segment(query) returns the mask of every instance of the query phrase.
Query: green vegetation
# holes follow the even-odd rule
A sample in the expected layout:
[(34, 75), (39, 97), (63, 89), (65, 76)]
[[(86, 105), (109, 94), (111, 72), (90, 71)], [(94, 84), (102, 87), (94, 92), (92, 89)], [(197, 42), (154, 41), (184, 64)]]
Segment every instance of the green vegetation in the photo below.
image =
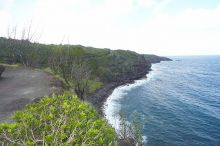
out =
[(128, 145), (134, 145), (138, 144), (138, 146), (144, 146), (143, 139), (142, 135), (143, 137), (142, 129), (144, 124), (142, 123), (144, 122), (143, 120), (138, 122), (138, 118), (139, 114), (137, 113), (132, 114), (131, 118), (131, 122), (129, 123), (128, 124), (127, 117), (124, 113), (120, 113), (120, 123), (119, 132), (118, 136), (120, 140), (120, 142)]
[[(30, 35), (25, 36), (25, 33), (21, 39), (22, 40), (12, 39), (17, 37), (0, 38), (0, 63), (13, 65), (20, 64), (26, 67), (38, 68), (43, 69), (57, 78), (61, 80), (67, 85), (72, 92), (73, 90), (81, 100), (85, 100), (87, 96), (95, 92), (106, 84), (114, 82), (120, 83), (133, 77), (141, 73), (142, 76), (149, 71), (152, 62), (157, 62), (161, 60), (160, 57), (151, 55), (143, 55), (130, 51), (121, 50), (99, 49), (90, 47), (86, 47), (78, 45), (47, 45), (36, 43), (32, 43)], [(102, 146), (109, 145), (116, 145), (117, 138), (134, 143), (142, 146), (141, 128), (135, 116), (130, 124), (126, 123), (125, 118), (122, 118), (121, 128), (121, 132), (118, 137), (112, 127), (108, 125), (106, 121), (100, 117), (93, 108), (88, 103), (81, 101), (75, 96), (68, 94), (58, 96), (46, 97), (39, 102), (27, 106), (25, 110), (16, 112), (14, 116), (14, 123), (4, 123), (0, 125), (0, 144), (5, 145), (77, 145), (98, 145)]]
[(9, 67), (19, 67), (21, 65), (19, 64), (10, 64), (0, 63), (0, 66)]
[(94, 108), (87, 103), (80, 101), (77, 97), (67, 93), (60, 96), (45, 97), (39, 102), (28, 105), (23, 111), (19, 111), (14, 114), (14, 123), (2, 123), (0, 126), (0, 144), (3, 145), (62, 145), (73, 145), (77, 146), (90, 145), (99, 146), (116, 145), (116, 135), (114, 129), (109, 126), (106, 121), (102, 118), (97, 113)]
[(89, 89), (89, 94), (93, 93), (98, 89), (100, 89), (103, 85), (103, 83), (98, 81), (90, 80), (88, 81)]
[[(42, 68), (49, 67), (56, 73), (62, 73), (55, 67), (58, 67), (54, 65), (61, 64), (64, 62), (67, 64), (82, 64), (86, 66), (89, 70), (91, 74), (91, 79), (103, 82), (103, 83), (115, 81), (119, 80), (123, 80), (126, 75), (133, 75), (140, 70), (141, 66), (142, 67), (150, 68), (150, 64), (145, 61), (144, 56), (131, 51), (121, 50), (99, 49), (90, 47), (86, 47), (78, 45), (47, 45), (36, 43), (26, 43), (30, 49), (23, 49), (22, 40), (16, 40), (12, 39), (0, 38), (0, 62), (5, 63), (11, 64), (18, 63), (23, 64), (23, 62), (30, 62), (28, 66), (34, 67), (38, 67)], [(33, 57), (25, 57), (29, 55), (27, 54), (32, 54)], [(13, 52), (10, 48), (13, 48), (15, 53), (10, 53)], [(27, 52), (25, 53), (19, 53), (20, 52)], [(18, 57), (23, 55), (24, 57)], [(27, 58), (24, 61), (23, 58)]]
[(147, 62), (152, 63), (159, 63), (161, 61), (171, 61), (171, 59), (164, 57), (162, 57), (154, 55), (146, 55), (145, 53), (144, 57)]
[(118, 50), (102, 49), (98, 49), (90, 47), (86, 47), (78, 45), (47, 45), (36, 43), (31, 43), (29, 37), (25, 38), (24, 40), (20, 40), (9, 38), (0, 38), (0, 63), (15, 64), (21, 64), (26, 67), (43, 68), (50, 68), (51, 72), (60, 77), (66, 84), (68, 86), (83, 100), (90, 94), (100, 88), (105, 84), (111, 82), (119, 82), (124, 80), (130, 77), (135, 75), (140, 72), (144, 69), (150, 68), (150, 64), (145, 61), (144, 56), (131, 51)]

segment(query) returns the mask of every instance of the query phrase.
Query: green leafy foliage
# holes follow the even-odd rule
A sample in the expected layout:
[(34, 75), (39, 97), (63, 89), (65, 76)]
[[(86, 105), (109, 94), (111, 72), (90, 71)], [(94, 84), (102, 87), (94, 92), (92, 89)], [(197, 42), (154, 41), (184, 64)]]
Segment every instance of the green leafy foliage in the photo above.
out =
[(137, 113), (132, 114), (131, 117), (131, 121), (129, 122), (127, 121), (127, 117), (124, 113), (120, 113), (120, 124), (118, 134), (120, 141), (121, 142), (134, 145), (142, 146), (144, 145), (143, 140), (143, 135), (142, 131), (144, 123), (144, 120), (140, 121), (138, 119), (139, 114)]
[(106, 120), (102, 119), (99, 114), (97, 114), (94, 108), (87, 103), (80, 101), (77, 97), (67, 93), (63, 95), (59, 96), (45, 97), (39, 102), (28, 105), (25, 110), (16, 112), (14, 115), (14, 123), (2, 123), (0, 126), (0, 144), (5, 145), (29, 145), (27, 146), (36, 145), (86, 145), (103, 146), (112, 145), (116, 145), (116, 136), (115, 132), (113, 128), (107, 124)]

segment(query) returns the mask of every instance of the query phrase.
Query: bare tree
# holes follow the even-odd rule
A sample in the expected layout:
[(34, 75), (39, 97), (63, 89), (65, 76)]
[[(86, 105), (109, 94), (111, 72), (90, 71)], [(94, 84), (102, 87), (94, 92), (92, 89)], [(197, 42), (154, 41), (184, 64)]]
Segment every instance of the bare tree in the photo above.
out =
[(50, 67), (55, 73), (60, 75), (63, 78), (67, 85), (74, 89), (75, 93), (83, 100), (85, 100), (85, 98), (89, 91), (89, 85), (90, 73), (91, 73), (89, 69), (86, 65), (85, 62), (83, 64), (83, 60), (74, 55), (74, 52), (71, 53), (71, 49), (67, 47), (68, 48), (64, 48), (60, 47), (61, 48), (56, 48), (49, 58), (48, 61), (48, 63)]
[(18, 62), (23, 64), (24, 66), (29, 67), (33, 66), (37, 61), (36, 57), (37, 57), (38, 48), (34, 47), (34, 46), (32, 42), (36, 33), (32, 33), (32, 24), (31, 24), (27, 27), (29, 28), (24, 28), (22, 29), (20, 38), (18, 37), (17, 32), (17, 28), (16, 26), (11, 29), (8, 26), (8, 33), (7, 31), (9, 42), (8, 46), (9, 48), (9, 58), (11, 58), (11, 63), (16, 63)]
[(69, 52), (63, 48), (54, 48), (52, 53), (51, 53), (49, 58), (48, 59), (48, 63), (50, 67), (55, 73), (60, 75), (65, 81), (70, 87), (70, 81), (69, 83), (71, 71), (71, 64), (74, 64), (74, 58), (75, 57), (71, 56)]
[(75, 84), (74, 89), (77, 95), (83, 100), (85, 100), (85, 98), (89, 91), (89, 81), (91, 73), (91, 72), (85, 64), (81, 63), (80, 64), (76, 64), (72, 66), (71, 75), (71, 79), (75, 81)]
[(17, 33), (17, 28), (15, 25), (11, 30), (9, 26), (8, 25), (7, 36), (8, 40), (9, 38), (9, 44), (7, 44), (9, 52), (8, 57), (7, 55), (9, 63), (14, 64), (16, 63), (18, 59), (17, 60), (17, 55), (16, 51), (15, 46), (16, 41), (15, 41)]

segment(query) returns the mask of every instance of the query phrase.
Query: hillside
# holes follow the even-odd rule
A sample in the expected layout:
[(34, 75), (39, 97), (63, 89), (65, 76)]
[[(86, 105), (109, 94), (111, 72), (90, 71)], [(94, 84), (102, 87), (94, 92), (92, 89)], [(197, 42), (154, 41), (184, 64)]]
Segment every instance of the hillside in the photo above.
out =
[(31, 43), (27, 41), (23, 40), (16, 40), (12, 39), (0, 38), (0, 61), (4, 63), (10, 63), (8, 64), (17, 63), (25, 64), (25, 62), (29, 62), (30, 66), (37, 67), (48, 67), (48, 58), (55, 52), (64, 53), (68, 52), (72, 52), (69, 54), (76, 59), (85, 62), (91, 71), (94, 78), (99, 79), (103, 82), (109, 82), (121, 80), (125, 80), (127, 75), (131, 76), (144, 71), (151, 67), (151, 63), (155, 63), (161, 61), (165, 61), (169, 60), (168, 58), (156, 56), (157, 55), (144, 55), (136, 53), (131, 51), (125, 50), (119, 50), (101, 49), (90, 47), (86, 47), (79, 45), (47, 45), (36, 43)]
[[(12, 39), (0, 38), (0, 63), (14, 64), (18, 63), (23, 65), (23, 66), (36, 68), (49, 68), (53, 74), (56, 74), (62, 77), (69, 87), (76, 89), (76, 87), (83, 88), (83, 93), (79, 89), (74, 91), (82, 98), (86, 98), (95, 105), (99, 109), (107, 97), (112, 91), (116, 87), (123, 84), (131, 82), (136, 79), (140, 78), (147, 74), (150, 70), (152, 63), (157, 63), (161, 61), (166, 61), (171, 60), (165, 57), (161, 57), (154, 55), (139, 54), (135, 52), (127, 50), (112, 50), (104, 48), (103, 49), (90, 47), (86, 47), (79, 45), (48, 45), (36, 43), (32, 43), (27, 40), (20, 40)], [(70, 72), (74, 69), (75, 71), (80, 70), (82, 71), (77, 73), (77, 77), (72, 77), (73, 72)], [(79, 79), (79, 85), (75, 81)]]

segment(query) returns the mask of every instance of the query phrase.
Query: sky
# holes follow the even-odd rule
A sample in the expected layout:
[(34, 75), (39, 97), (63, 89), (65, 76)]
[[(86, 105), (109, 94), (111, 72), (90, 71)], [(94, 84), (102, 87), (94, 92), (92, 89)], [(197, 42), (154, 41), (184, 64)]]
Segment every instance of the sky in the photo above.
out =
[(0, 0), (0, 36), (7, 36), (7, 32), (15, 27), (17, 28), (17, 34), (21, 34), (22, 29), (31, 25), (31, 32), (35, 34), (35, 39), (32, 41), (49, 44), (58, 44), (62, 43), (67, 44), (80, 44), (85, 46), (89, 46), (101, 48), (105, 48), (131, 50), (140, 53), (161, 55), (165, 56), (176, 55), (220, 55), (220, 0)]

